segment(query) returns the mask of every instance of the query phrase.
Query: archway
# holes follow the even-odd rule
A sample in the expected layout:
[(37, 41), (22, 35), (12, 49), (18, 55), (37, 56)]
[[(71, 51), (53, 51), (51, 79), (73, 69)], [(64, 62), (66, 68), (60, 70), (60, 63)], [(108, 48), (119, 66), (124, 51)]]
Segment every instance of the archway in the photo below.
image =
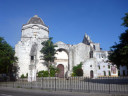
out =
[[(59, 69), (60, 71), (58, 75), (58, 77), (67, 77), (67, 75), (69, 70), (69, 55), (68, 55), (68, 51), (66, 49), (60, 48), (59, 49), (58, 48), (56, 52), (57, 54), (55, 55), (56, 59), (55, 59), (55, 62), (58, 66), (57, 66)], [(64, 67), (65, 66), (65, 67)], [(64, 69), (65, 68), (65, 69)]]
[(93, 70), (91, 70), (90, 73), (90, 78), (93, 78)]
[[(70, 69), (69, 60), (69, 51), (68, 53), (67, 49), (60, 48), (56, 50), (57, 54), (55, 55), (56, 59), (55, 62), (63, 62), (67, 62), (68, 66), (68, 71)], [(60, 63), (62, 64), (64, 63)]]
[(63, 78), (64, 76), (64, 66), (61, 64), (60, 63), (57, 67), (59, 70), (58, 77)]

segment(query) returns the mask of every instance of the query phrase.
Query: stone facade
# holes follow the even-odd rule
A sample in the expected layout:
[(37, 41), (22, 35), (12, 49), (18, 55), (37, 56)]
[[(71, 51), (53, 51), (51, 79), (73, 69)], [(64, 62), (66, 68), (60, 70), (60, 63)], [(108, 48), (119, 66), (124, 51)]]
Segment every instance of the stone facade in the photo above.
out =
[[(100, 68), (98, 67), (103, 65), (106, 66), (110, 65), (110, 67), (113, 66), (112, 64), (108, 63), (107, 62), (108, 51), (103, 51), (100, 49), (100, 45), (101, 44), (92, 42), (88, 35), (87, 36), (86, 32), (83, 40), (81, 43), (74, 45), (66, 44), (60, 41), (56, 43), (55, 44), (59, 47), (56, 47), (57, 53), (59, 54), (56, 54), (56, 59), (54, 63), (55, 65), (56, 66), (62, 70), (60, 77), (71, 76), (73, 66), (75, 66), (81, 62), (83, 63), (83, 67), (82, 68), (84, 73), (84, 77), (88, 77), (95, 78), (99, 76), (110, 76), (110, 74), (111, 74), (112, 77), (111, 70), (111, 68), (106, 67), (102, 68), (102, 67), (99, 69)], [(15, 54), (18, 58), (19, 74), (19, 78), (22, 74), (26, 75), (28, 72), (28, 81), (35, 81), (36, 79), (36, 73), (39, 71), (43, 70), (47, 70), (47, 68), (45, 65), (44, 61), (42, 60), (43, 54), (40, 53), (41, 48), (43, 47), (41, 44), (43, 41), (48, 40), (49, 36), (49, 30), (47, 26), (44, 23), (41, 18), (39, 18), (36, 14), (34, 17), (30, 18), (30, 19), (27, 23), (22, 26), (22, 33), (21, 40), (16, 44), (15, 49), (16, 54)], [(117, 76), (117, 71), (116, 72), (113, 76)], [(115, 68), (117, 70), (116, 65)], [(111, 73), (109, 74), (108, 74), (108, 72)], [(106, 72), (107, 74), (104, 73)]]
[(18, 42), (18, 44), (16, 44), (15, 49), (16, 54), (15, 54), (18, 58), (19, 74), (18, 72), (19, 76), (20, 77), (23, 73), (24, 75), (28, 74), (29, 79), (28, 77), (29, 82), (31, 79), (32, 81), (36, 80), (36, 72), (42, 70), (42, 69), (45, 70), (47, 69), (46, 66), (43, 66), (43, 62), (45, 61), (41, 60), (42, 53), (41, 55), (40, 51), (42, 47), (41, 43), (46, 40), (48, 40), (49, 36), (49, 32), (48, 28), (43, 22), (36, 14), (35, 16), (30, 19), (27, 23), (28, 24), (23, 25), (22, 28), (22, 32), (21, 41)]

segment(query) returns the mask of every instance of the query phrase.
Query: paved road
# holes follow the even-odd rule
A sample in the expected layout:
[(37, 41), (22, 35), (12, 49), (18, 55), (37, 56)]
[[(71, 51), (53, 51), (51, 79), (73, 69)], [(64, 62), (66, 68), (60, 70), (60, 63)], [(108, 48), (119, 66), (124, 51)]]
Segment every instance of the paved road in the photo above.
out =
[[(33, 93), (27, 92), (19, 92), (5, 91), (0, 91), (0, 96), (60, 96), (60, 95), (53, 94), (49, 93), (35, 93), (31, 92)], [(61, 96), (65, 96), (66, 95), (61, 95)]]
[(57, 92), (53, 91), (49, 91), (45, 90), (46, 91), (41, 90), (37, 89), (39, 90), (35, 89), (29, 89), (15, 88), (8, 88), (2, 87), (4, 88), (0, 88), (0, 96), (91, 96), (84, 93), (80, 93), (66, 92), (60, 92), (62, 91)]
[(128, 94), (123, 94), (125, 95), (121, 94), (108, 94), (94, 93), (88, 93), (74, 92), (67, 92), (61, 91), (63, 92), (59, 91), (49, 91), (45, 90), (33, 89), (29, 89), (15, 88), (8, 88), (2, 87), (4, 88), (0, 87), (0, 96), (128, 96)]
[(72, 95), (59, 94), (45, 93), (40, 93), (26, 92), (21, 92), (17, 91), (19, 92), (6, 91), (0, 91), (0, 96), (74, 96)]

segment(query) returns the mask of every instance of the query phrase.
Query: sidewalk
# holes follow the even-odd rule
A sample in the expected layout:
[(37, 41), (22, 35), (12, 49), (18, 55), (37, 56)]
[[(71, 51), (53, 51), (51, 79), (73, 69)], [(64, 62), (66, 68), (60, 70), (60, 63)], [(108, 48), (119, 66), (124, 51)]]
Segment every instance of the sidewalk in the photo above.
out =
[(54, 95), (52, 94), (59, 96), (128, 96), (128, 94), (112, 94), (98, 93), (88, 93), (78, 92), (74, 92), (60, 91), (50, 91), (46, 90), (34, 89), (30, 89), (16, 88), (2, 87), (0, 87), (0, 90), (3, 91), (7, 90), (13, 92), (19, 92), (32, 93), (42, 94), (46, 94), (51, 95), (49, 94)]

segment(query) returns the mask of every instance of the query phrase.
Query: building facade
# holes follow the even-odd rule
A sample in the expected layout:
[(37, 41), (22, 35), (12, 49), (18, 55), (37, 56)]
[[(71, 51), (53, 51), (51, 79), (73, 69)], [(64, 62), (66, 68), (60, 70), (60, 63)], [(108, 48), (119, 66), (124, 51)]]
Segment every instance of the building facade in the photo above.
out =
[[(65, 43), (60, 41), (55, 43), (58, 47), (56, 47), (57, 53), (55, 56), (56, 56), (56, 59), (54, 63), (55, 66), (60, 69), (60, 71), (58, 75), (58, 77), (64, 77), (71, 76), (73, 66), (79, 65), (81, 61), (83, 64), (82, 68), (84, 73), (83, 77), (88, 77), (95, 78), (101, 76), (118, 76), (118, 72), (117, 67), (108, 62), (108, 51), (102, 51), (99, 43), (96, 43), (92, 42), (88, 35), (85, 33), (83, 40), (81, 43), (75, 45), (65, 44)], [(36, 73), (42, 70), (47, 70), (47, 68), (44, 60), (42, 59), (43, 55), (40, 51), (43, 46), (40, 44), (44, 41), (48, 40), (49, 36), (49, 29), (44, 23), (42, 19), (36, 15), (34, 17), (30, 18), (30, 19), (27, 23), (22, 26), (22, 33), (21, 40), (15, 46), (15, 50), (16, 54), (15, 54), (18, 58), (19, 73), (18, 71), (19, 78), (23, 73), (24, 75), (28, 74), (28, 81), (35, 81), (36, 79)], [(111, 71), (114, 70), (114, 72)]]

